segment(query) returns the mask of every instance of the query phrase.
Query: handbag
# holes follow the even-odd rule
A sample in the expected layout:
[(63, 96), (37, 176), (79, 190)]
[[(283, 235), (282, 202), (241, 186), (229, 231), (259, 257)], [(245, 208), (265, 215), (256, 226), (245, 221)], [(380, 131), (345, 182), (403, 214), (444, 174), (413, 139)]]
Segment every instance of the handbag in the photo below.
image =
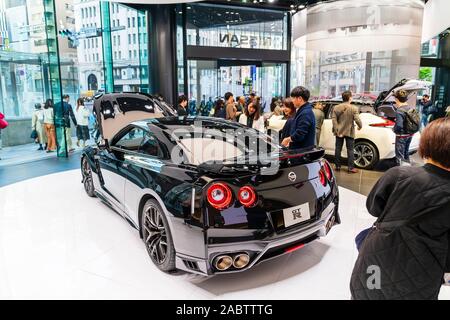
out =
[(31, 133), (30, 138), (34, 140), (38, 138), (38, 134), (36, 130), (33, 130)]
[(7, 121), (4, 118), (4, 116), (1, 112), (0, 115), (0, 130), (3, 129), (4, 129), (9, 125)]

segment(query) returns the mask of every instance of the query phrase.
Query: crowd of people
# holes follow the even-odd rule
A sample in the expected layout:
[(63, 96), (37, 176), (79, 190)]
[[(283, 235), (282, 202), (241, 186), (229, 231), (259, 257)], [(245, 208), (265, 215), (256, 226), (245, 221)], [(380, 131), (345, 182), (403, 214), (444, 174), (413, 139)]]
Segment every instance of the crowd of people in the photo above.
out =
[(38, 151), (44, 150), (48, 153), (55, 152), (57, 148), (56, 138), (55, 115), (61, 116), (60, 124), (64, 126), (67, 149), (70, 153), (75, 150), (73, 146), (71, 120), (75, 126), (77, 141), (77, 146), (84, 147), (90, 138), (89, 125), (89, 120), (91, 113), (89, 109), (84, 105), (84, 99), (81, 98), (77, 99), (75, 111), (70, 103), (70, 95), (64, 95), (63, 100), (59, 103), (54, 104), (52, 99), (45, 100), (45, 103), (39, 103), (35, 104), (35, 109), (32, 115), (32, 123), (31, 127), (32, 131), (30, 138), (34, 140), (35, 143), (39, 145)]
[[(308, 89), (300, 86), (293, 89), (290, 97), (285, 99), (274, 97), (271, 102), (269, 112), (264, 112), (261, 103), (261, 98), (252, 92), (248, 98), (244, 96), (235, 97), (230, 91), (225, 94), (224, 99), (220, 98), (213, 105), (210, 98), (211, 105), (207, 115), (237, 122), (262, 132), (266, 132), (269, 119), (273, 116), (281, 116), (285, 121), (284, 127), (280, 129), (281, 146), (292, 149), (306, 148), (320, 145), (321, 132), (325, 118), (324, 107), (323, 103), (317, 102), (313, 105), (309, 102), (310, 96)], [(401, 90), (396, 92), (394, 105), (396, 116), (395, 125), (393, 129), (396, 136), (395, 145), (396, 165), (410, 165), (409, 147), (415, 133), (437, 118), (435, 108), (430, 99), (429, 95), (425, 94), (420, 102), (421, 116), (415, 107), (408, 104), (409, 95), (407, 91)], [(340, 172), (342, 161), (342, 150), (345, 141), (347, 152), (347, 161), (348, 173), (357, 173), (354, 164), (354, 158), (355, 130), (361, 130), (363, 125), (360, 118), (358, 106), (352, 105), (353, 93), (345, 90), (342, 94), (342, 103), (333, 108), (331, 112), (333, 134), (336, 138), (335, 151), (335, 169)], [(179, 97), (177, 110), (179, 116), (189, 115), (193, 112), (185, 95)], [(195, 113), (204, 115), (203, 110)], [(450, 107), (446, 111), (450, 117)]]

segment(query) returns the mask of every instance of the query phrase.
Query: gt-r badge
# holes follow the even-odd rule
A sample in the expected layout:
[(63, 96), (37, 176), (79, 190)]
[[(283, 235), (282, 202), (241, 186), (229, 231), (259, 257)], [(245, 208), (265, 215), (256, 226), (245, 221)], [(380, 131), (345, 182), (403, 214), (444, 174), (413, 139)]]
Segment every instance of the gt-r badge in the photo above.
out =
[(293, 182), (295, 182), (297, 178), (296, 174), (294, 172), (290, 172), (288, 175), (289, 180)]

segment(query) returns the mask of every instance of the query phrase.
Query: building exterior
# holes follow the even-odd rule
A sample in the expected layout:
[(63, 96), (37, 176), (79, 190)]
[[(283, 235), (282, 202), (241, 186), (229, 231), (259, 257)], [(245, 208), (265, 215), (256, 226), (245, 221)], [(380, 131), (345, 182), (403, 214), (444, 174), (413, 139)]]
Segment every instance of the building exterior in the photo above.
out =
[[(139, 68), (141, 59), (148, 59), (148, 49), (140, 46), (146, 44), (147, 37), (139, 39), (139, 28), (146, 28), (147, 24), (145, 17), (139, 16), (136, 10), (117, 3), (110, 3), (109, 8), (109, 22), (111, 26), (111, 41), (112, 47), (107, 49), (111, 51), (113, 63), (114, 91), (139, 91), (141, 84), (141, 75), (144, 79), (147, 70)], [(79, 88), (82, 93), (90, 91), (105, 90), (105, 86), (103, 70), (103, 52), (104, 48), (103, 41), (101, 8), (99, 0), (76, 0), (75, 11), (76, 31), (80, 33), (78, 46), (79, 72)]]

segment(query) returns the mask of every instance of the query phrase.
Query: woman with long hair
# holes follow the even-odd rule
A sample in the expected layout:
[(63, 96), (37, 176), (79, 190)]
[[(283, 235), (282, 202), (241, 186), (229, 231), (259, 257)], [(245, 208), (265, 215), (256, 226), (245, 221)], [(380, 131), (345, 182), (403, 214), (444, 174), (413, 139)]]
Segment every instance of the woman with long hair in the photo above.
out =
[(422, 132), (419, 150), (420, 156), (424, 159), (425, 165), (420, 167), (403, 166), (391, 168), (378, 181), (367, 198), (366, 206), (369, 213), (377, 219), (373, 227), (358, 234), (359, 254), (353, 270), (350, 286), (352, 298), (370, 300), (385, 299), (389, 300), (398, 299), (406, 300), (417, 299), (437, 299), (445, 274), (450, 272), (450, 118), (443, 118), (432, 122)]
[(261, 132), (265, 132), (264, 119), (261, 115), (261, 107), (259, 101), (261, 100), (257, 99), (253, 99), (255, 100), (249, 104), (247, 108), (241, 116), (239, 120), (240, 123), (257, 130)]
[(56, 138), (54, 120), (54, 113), (53, 106), (54, 108), (53, 102), (50, 98), (45, 102), (44, 107), (44, 121), (43, 119), (44, 125), (45, 133), (47, 137), (47, 152), (52, 152), (56, 151)]
[(226, 111), (225, 104), (224, 100), (223, 100), (219, 98), (216, 102), (215, 108), (214, 111), (214, 117), (222, 118), (225, 119), (226, 117)]
[(280, 137), (281, 141), (285, 138), (290, 136), (291, 134), (291, 130), (293, 125), (296, 112), (295, 106), (290, 98), (288, 98), (283, 100), (282, 110), (284, 114), (284, 118), (286, 121), (284, 126), (281, 130), (280, 133)]

